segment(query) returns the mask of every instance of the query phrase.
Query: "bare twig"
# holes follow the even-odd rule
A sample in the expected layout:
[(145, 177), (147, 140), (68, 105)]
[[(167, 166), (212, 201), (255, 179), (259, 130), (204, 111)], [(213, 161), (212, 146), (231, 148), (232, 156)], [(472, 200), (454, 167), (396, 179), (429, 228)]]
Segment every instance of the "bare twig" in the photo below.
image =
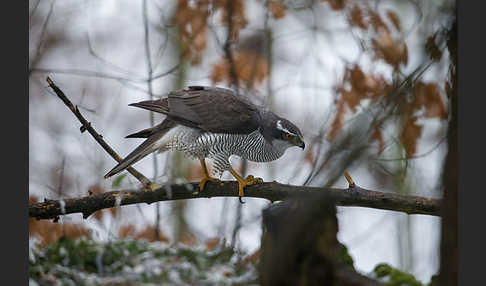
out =
[(79, 69), (67, 69), (45, 68), (31, 68), (29, 72), (36, 72), (60, 74), (67, 74), (77, 76), (93, 77), (111, 79), (119, 81), (123, 81), (137, 83), (144, 83), (158, 79), (168, 75), (172, 73), (180, 67), (179, 63), (165, 71), (157, 74), (152, 75), (152, 77), (148, 78), (131, 78), (119, 76), (114, 74), (110, 74), (87, 70)]
[[(141, 192), (137, 190), (127, 190), (113, 191), (100, 194), (77, 198), (63, 199), (63, 213), (61, 210), (61, 203), (57, 200), (49, 200), (29, 206), (29, 216), (38, 219), (51, 219), (61, 215), (75, 213), (82, 213), (84, 218), (89, 217), (95, 211), (116, 206), (143, 203), (149, 204), (160, 201), (166, 201), (186, 199), (221, 197), (238, 197), (237, 181), (225, 181), (220, 183), (208, 182), (203, 192), (192, 192), (198, 188), (198, 183), (174, 184), (170, 186), (172, 195), (169, 199), (166, 185), (151, 192)], [(440, 216), (441, 199), (430, 198), (367, 190), (356, 186), (349, 189), (327, 188), (296, 186), (280, 184), (275, 182), (268, 182), (245, 187), (245, 196), (249, 197), (266, 199), (272, 202), (301, 196), (317, 196), (325, 194), (333, 198), (338, 206), (357, 206), (404, 212), (410, 214), (420, 214)]]
[[(92, 127), (90, 122), (85, 119), (80, 112), (77, 106), (74, 106), (70, 100), (66, 96), (53, 82), (48, 76), (47, 81), (49, 85), (53, 90), (56, 94), (74, 114), (82, 124), (80, 129), (82, 133), (87, 130), (102, 147), (109, 154), (119, 163), (122, 159), (104, 140), (102, 135), (96, 132), (96, 130)], [(140, 181), (144, 186), (148, 186), (152, 184), (146, 177), (130, 166), (127, 171)]]
[(37, 46), (35, 55), (30, 63), (29, 70), (29, 78), (32, 72), (32, 69), (40, 59), (42, 44), (43, 46), (45, 35), (46, 35), (47, 27), (48, 24), (52, 14), (55, 1), (53, 1), (50, 6), (49, 11), (45, 20), (42, 26), (42, 28), (38, 44)]

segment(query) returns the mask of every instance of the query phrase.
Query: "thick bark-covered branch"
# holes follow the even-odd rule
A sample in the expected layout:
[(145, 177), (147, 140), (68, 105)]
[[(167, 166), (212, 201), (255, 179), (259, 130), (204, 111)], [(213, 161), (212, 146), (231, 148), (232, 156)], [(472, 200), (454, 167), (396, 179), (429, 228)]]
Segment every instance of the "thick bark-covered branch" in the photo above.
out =
[[(238, 197), (238, 186), (236, 181), (224, 181), (219, 183), (207, 182), (204, 191), (197, 193), (199, 183), (176, 184), (162, 187), (154, 191), (122, 190), (103, 193), (84, 197), (60, 200), (49, 200), (29, 206), (29, 216), (39, 219), (54, 219), (61, 215), (76, 213), (82, 213), (85, 219), (98, 210), (117, 206), (141, 203), (151, 203), (159, 201), (217, 197)], [(245, 197), (263, 198), (272, 201), (276, 201), (294, 197), (309, 196), (318, 196), (325, 193), (335, 200), (338, 206), (357, 206), (404, 212), (410, 214), (440, 215), (441, 200), (437, 199), (404, 195), (388, 192), (371, 191), (355, 186), (348, 189), (326, 188), (285, 185), (274, 182), (270, 182), (245, 187)], [(170, 190), (166, 191), (168, 186)]]

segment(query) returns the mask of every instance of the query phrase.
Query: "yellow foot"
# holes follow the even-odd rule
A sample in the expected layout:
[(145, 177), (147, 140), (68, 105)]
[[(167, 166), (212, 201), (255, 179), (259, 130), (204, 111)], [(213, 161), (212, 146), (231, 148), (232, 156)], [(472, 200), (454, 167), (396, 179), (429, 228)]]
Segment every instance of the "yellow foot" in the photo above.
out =
[(239, 198), (241, 203), (243, 203), (241, 199), (244, 195), (244, 191), (243, 191), (246, 186), (262, 183), (263, 183), (263, 179), (249, 175), (245, 179), (241, 178), (241, 179), (236, 178), (238, 179), (239, 187)]
[(210, 177), (204, 177), (201, 180), (200, 184), (199, 182), (199, 191), (202, 191), (204, 189), (205, 185), (208, 181), (211, 181), (220, 182), (220, 180), (216, 178)]

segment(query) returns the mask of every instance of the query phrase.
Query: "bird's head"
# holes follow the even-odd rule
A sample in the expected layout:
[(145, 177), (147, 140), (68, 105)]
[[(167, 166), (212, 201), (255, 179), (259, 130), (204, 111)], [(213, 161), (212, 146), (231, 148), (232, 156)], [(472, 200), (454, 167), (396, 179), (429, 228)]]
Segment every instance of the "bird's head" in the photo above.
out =
[(305, 145), (303, 137), (301, 132), (298, 127), (289, 121), (283, 118), (278, 118), (275, 122), (272, 131), (272, 141), (286, 148), (294, 146), (300, 147), (300, 148), (304, 149)]

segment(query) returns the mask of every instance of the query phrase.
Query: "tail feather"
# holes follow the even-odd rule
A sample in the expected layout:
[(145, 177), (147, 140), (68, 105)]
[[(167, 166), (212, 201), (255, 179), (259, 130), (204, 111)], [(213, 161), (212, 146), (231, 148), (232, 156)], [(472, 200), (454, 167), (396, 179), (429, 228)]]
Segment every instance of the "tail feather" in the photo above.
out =
[(140, 160), (149, 154), (157, 150), (155, 146), (156, 141), (160, 139), (163, 136), (153, 136), (146, 140), (133, 151), (117, 165), (104, 176), (105, 179), (114, 175), (124, 170)]
[(131, 134), (126, 136), (125, 138), (147, 138), (154, 134), (154, 128), (149, 128), (142, 130), (138, 132), (134, 133)]
[(147, 135), (148, 138), (140, 145), (136, 148), (129, 154), (104, 176), (105, 179), (110, 177), (124, 170), (140, 160), (149, 154), (157, 150), (161, 147), (157, 142), (164, 137), (169, 130), (173, 128), (176, 124), (172, 121), (166, 119), (160, 124), (152, 128), (146, 129), (131, 135), (139, 135), (141, 136), (136, 138), (144, 138), (143, 136)]

